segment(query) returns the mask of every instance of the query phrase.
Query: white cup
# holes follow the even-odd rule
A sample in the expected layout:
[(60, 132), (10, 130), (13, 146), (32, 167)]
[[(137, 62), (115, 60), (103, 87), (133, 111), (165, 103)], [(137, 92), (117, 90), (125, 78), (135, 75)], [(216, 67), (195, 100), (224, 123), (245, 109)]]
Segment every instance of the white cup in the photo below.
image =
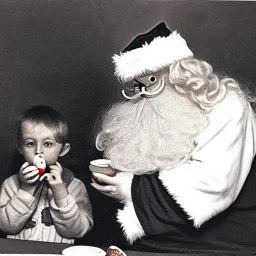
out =
[(105, 159), (97, 159), (90, 162), (91, 165), (97, 167), (101, 167), (99, 168), (94, 168), (93, 172), (101, 173), (109, 176), (113, 176), (112, 177), (116, 175), (116, 170), (112, 169), (113, 168), (108, 168), (111, 163), (111, 160)]

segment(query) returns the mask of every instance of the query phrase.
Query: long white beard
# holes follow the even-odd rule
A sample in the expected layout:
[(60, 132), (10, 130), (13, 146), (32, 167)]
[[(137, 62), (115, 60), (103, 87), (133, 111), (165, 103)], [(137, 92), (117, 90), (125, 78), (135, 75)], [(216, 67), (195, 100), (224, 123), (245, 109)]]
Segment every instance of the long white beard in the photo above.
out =
[(160, 95), (154, 98), (143, 98), (136, 103), (132, 102), (119, 103), (113, 106), (105, 115), (102, 126), (102, 131), (98, 134), (97, 141), (98, 146), (104, 149), (104, 157), (111, 160), (111, 167), (120, 171), (132, 172), (137, 175), (159, 171), (168, 168), (173, 168), (182, 163), (187, 162), (195, 146), (195, 137), (204, 129), (207, 124), (207, 115), (203, 112), (185, 96), (179, 94), (168, 84)]

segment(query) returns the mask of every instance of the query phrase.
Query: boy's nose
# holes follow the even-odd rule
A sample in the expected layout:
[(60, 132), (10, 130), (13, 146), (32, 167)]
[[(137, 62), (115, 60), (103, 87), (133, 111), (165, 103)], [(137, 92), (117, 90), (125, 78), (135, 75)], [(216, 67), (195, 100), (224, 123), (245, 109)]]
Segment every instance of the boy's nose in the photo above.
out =
[(42, 154), (43, 152), (42, 146), (41, 145), (37, 145), (36, 148), (36, 154)]

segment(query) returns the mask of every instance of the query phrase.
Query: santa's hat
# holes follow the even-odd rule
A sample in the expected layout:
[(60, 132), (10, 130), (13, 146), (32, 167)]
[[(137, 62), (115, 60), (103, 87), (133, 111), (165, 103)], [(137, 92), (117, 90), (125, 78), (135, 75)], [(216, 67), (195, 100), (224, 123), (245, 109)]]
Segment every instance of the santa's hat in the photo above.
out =
[(194, 56), (192, 52), (189, 48), (185, 40), (175, 31), (173, 32), (169, 30), (164, 22), (161, 22), (147, 33), (139, 35), (118, 55), (113, 55), (113, 61), (115, 65), (115, 75), (120, 79), (125, 82), (133, 79), (146, 73), (153, 72), (157, 71), (181, 59)]

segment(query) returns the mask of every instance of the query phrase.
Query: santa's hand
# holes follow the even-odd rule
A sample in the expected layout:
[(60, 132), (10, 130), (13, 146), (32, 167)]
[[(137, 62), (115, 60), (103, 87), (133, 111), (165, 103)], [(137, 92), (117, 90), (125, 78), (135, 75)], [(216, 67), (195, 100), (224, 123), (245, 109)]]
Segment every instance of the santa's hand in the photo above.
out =
[[(96, 173), (94, 172), (92, 173), (93, 177), (91, 185), (97, 190), (103, 194), (107, 196), (111, 197), (119, 201), (120, 202), (125, 204), (131, 201), (132, 201), (131, 196), (131, 188), (133, 176), (133, 174), (124, 172), (117, 172), (115, 176), (113, 177), (108, 176), (101, 173)], [(105, 185), (100, 185), (103, 184)]]
[(50, 171), (51, 172), (43, 174), (40, 178), (40, 181), (45, 180), (47, 181), (50, 187), (57, 184), (63, 183), (62, 176), (62, 174), (63, 170), (61, 166), (58, 162), (54, 165), (50, 165), (49, 167)]
[(39, 172), (36, 166), (30, 166), (28, 162), (25, 162), (21, 167), (19, 173), (19, 177), (20, 181), (24, 184), (30, 184), (30, 185), (36, 182), (39, 178)]

